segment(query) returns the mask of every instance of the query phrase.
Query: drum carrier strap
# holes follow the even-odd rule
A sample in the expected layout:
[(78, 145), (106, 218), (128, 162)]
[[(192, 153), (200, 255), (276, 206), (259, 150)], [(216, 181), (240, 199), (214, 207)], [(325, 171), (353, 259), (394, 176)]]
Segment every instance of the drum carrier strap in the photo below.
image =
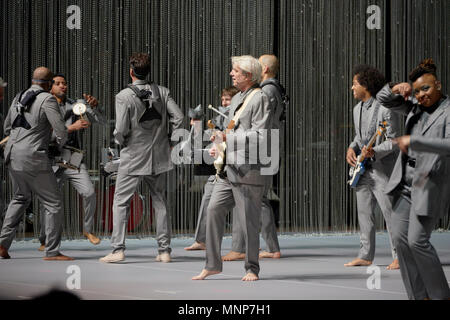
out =
[(140, 89), (136, 86), (130, 83), (128, 86), (144, 104), (146, 108), (146, 110), (139, 120), (139, 123), (146, 121), (156, 120), (154, 119), (162, 120), (161, 114), (152, 106), (151, 102), (152, 98), (156, 100), (160, 99), (160, 94), (158, 86), (154, 82), (151, 85), (152, 90)]

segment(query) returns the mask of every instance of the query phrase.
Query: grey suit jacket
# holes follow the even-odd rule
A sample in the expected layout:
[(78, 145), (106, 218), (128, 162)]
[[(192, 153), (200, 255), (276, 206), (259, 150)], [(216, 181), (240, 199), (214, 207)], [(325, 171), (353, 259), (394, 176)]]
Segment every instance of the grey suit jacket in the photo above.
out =
[[(282, 125), (280, 119), (283, 112), (282, 103), (282, 98), (280, 93), (276, 86), (270, 83), (269, 78), (269, 80), (262, 82), (261, 85), (263, 92), (267, 95), (272, 106), (271, 107), (273, 111), (272, 114), (273, 119), (272, 124), (272, 128), (275, 129), (282, 129)], [(264, 86), (265, 83), (269, 83), (265, 85)]]
[[(380, 122), (387, 121), (388, 125), (386, 129), (386, 135), (388, 138), (387, 140), (384, 135), (378, 136), (374, 144), (375, 160), (372, 164), (373, 171), (383, 175), (387, 178), (389, 177), (395, 164), (395, 161), (398, 154), (398, 149), (394, 148), (390, 139), (394, 138), (400, 135), (400, 129), (402, 120), (401, 116), (380, 105), (379, 108), (377, 118), (377, 129)], [(353, 112), (354, 125), (356, 134), (352, 142), (349, 147), (354, 149), (356, 153), (359, 153), (362, 149), (364, 145), (361, 135), (360, 124), (360, 119), (362, 104), (364, 103), (360, 102), (354, 107)], [(373, 104), (369, 110), (370, 111), (369, 116), (370, 122), (374, 115), (376, 104), (380, 104), (378, 101), (374, 100)], [(363, 135), (368, 136), (366, 131)]]
[[(270, 82), (271, 78), (267, 80), (262, 82), (261, 87), (263, 91), (267, 96), (271, 105), (271, 109), (272, 121), (271, 129), (279, 130), (277, 135), (274, 131), (274, 134), (268, 134), (268, 147), (275, 143), (278, 147), (278, 159), (273, 159), (270, 167), (273, 168), (269, 171), (274, 175), (279, 171), (279, 160), (285, 152), (284, 147), (284, 129), (282, 121), (280, 119), (283, 112), (283, 103), (281, 94), (276, 86)], [(269, 153), (272, 154), (272, 151), (275, 151), (269, 148)]]
[[(227, 135), (227, 164), (225, 168), (229, 181), (233, 183), (237, 183), (257, 185), (264, 185), (265, 176), (262, 176), (260, 170), (262, 166), (258, 158), (258, 144), (266, 144), (267, 130), (271, 129), (272, 113), (271, 105), (266, 94), (261, 90), (254, 95), (241, 115), (235, 126), (234, 131)], [(238, 107), (243, 105), (245, 98), (255, 89), (253, 88), (237, 94), (233, 97), (230, 108), (229, 120), (233, 119)], [(224, 124), (228, 126), (228, 122)]]
[[(73, 110), (73, 106), (76, 101), (72, 99), (67, 99), (64, 103), (59, 105), (60, 111), (62, 116), (65, 121), (66, 128), (74, 123), (73, 115), (74, 116)], [(106, 125), (106, 119), (104, 115), (103, 115), (99, 106), (93, 109), (91, 106), (87, 105), (86, 111), (85, 118), (87, 117), (90, 123), (95, 124)], [(81, 137), (82, 131), (71, 132), (73, 133), (71, 134), (76, 135), (78, 141), (81, 145)], [(56, 141), (56, 137), (54, 133), (52, 135), (52, 142)], [(69, 137), (70, 139), (70, 134)]]
[[(123, 146), (120, 153), (121, 160), (119, 168), (119, 173), (124, 173), (130, 175), (156, 175), (173, 169), (173, 164), (171, 160), (171, 152), (169, 138), (169, 134), (182, 126), (184, 117), (182, 112), (172, 98), (168, 89), (159, 85), (160, 99), (151, 98), (150, 104), (158, 111), (162, 119), (156, 119), (139, 123), (139, 120), (145, 112), (146, 109), (145, 105), (130, 88), (123, 89), (116, 97), (116, 122), (114, 134), (117, 143)], [(147, 81), (139, 80), (133, 83), (140, 89), (152, 90), (151, 86)], [(167, 127), (170, 122), (170, 128)]]
[[(420, 135), (411, 136), (410, 148), (415, 151), (419, 152), (419, 156), (417, 157), (411, 191), (412, 210), (419, 216), (440, 216), (448, 212), (450, 201), (450, 99), (447, 97), (435, 111), (431, 114)], [(393, 94), (388, 84), (378, 93), (377, 98), (384, 106), (394, 111), (407, 115), (406, 129), (412, 116), (420, 111), (418, 104), (409, 100), (406, 102), (402, 96)], [(405, 154), (400, 154), (397, 159), (392, 175), (385, 191), (389, 193), (394, 192), (401, 182), (403, 177), (406, 158)]]
[[(49, 93), (45, 92), (38, 95), (28, 112), (24, 112), (25, 118), (31, 127), (29, 130), (19, 127), (12, 129), (12, 125), (19, 114), (15, 105), (20, 96), (16, 96), (9, 110), (5, 120), (4, 129), (4, 134), (10, 137), (5, 149), (5, 162), (12, 170), (19, 171), (44, 171), (51, 170), (51, 163), (48, 157), (48, 147), (53, 129), (58, 144), (63, 145), (67, 139), (67, 131), (56, 99)], [(28, 90), (41, 90), (41, 87), (34, 85)]]

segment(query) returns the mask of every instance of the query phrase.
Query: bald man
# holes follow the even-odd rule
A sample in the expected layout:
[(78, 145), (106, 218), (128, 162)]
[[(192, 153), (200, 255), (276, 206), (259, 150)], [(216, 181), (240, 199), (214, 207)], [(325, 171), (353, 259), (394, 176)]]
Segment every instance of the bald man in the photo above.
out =
[(66, 142), (68, 135), (68, 130), (65, 125), (56, 100), (49, 92), (52, 82), (52, 73), (48, 68), (40, 67), (33, 72), (32, 86), (28, 89), (19, 93), (14, 99), (6, 117), (4, 133), (10, 137), (5, 148), (5, 163), (8, 167), (13, 186), (14, 193), (6, 214), (0, 236), (0, 257), (6, 260), (10, 258), (8, 251), (15, 236), (16, 230), (24, 214), (32, 199), (32, 193), (39, 197), (46, 210), (46, 250), (44, 260), (56, 260), (65, 261), (74, 259), (63, 255), (59, 252), (62, 230), (62, 202), (57, 187), (56, 178), (52, 170), (51, 162), (48, 156), (48, 146), (53, 130), (57, 143), (62, 145)]
[[(276, 56), (267, 54), (260, 57), (259, 61), (262, 67), (262, 82), (259, 84), (263, 92), (269, 97), (272, 113), (272, 129), (278, 130), (282, 129), (282, 115), (284, 111), (283, 102), (284, 89), (276, 78), (279, 71), (279, 61)], [(277, 174), (279, 167), (279, 155), (276, 154), (276, 159), (272, 166), (270, 174), (265, 176), (264, 194), (262, 199), (261, 220), (261, 234), (266, 244), (267, 249), (259, 253), (259, 258), (268, 258), (279, 259), (281, 256), (274, 215), (268, 195), (273, 183), (273, 175)], [(221, 258), (225, 261), (231, 261), (245, 259), (245, 242), (243, 230), (237, 219), (233, 216), (233, 224), (232, 247), (231, 251), (226, 255)], [(272, 130), (271, 139), (276, 139), (279, 147), (280, 141), (279, 131)], [(283, 152), (282, 148), (279, 148), (279, 154)]]

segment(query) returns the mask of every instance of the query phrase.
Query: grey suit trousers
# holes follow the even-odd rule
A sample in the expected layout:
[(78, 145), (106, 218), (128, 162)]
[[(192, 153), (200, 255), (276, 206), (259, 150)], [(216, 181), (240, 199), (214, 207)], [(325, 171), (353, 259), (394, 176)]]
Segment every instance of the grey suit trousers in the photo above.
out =
[(360, 179), (356, 191), (358, 218), (360, 230), (360, 250), (357, 258), (372, 261), (374, 260), (376, 243), (375, 242), (376, 237), (375, 214), (376, 202), (379, 205), (385, 220), (388, 232), (393, 260), (397, 258), (396, 251), (392, 241), (391, 230), (392, 202), (392, 196), (384, 194), (384, 187), (387, 182), (383, 177), (381, 177), (372, 170), (368, 170)]
[(221, 247), (227, 213), (235, 206), (236, 217), (243, 231), (246, 247), (245, 269), (247, 273), (251, 272), (258, 275), (260, 270), (259, 263), (259, 229), (261, 208), (261, 204), (264, 187), (262, 186), (242, 184), (234, 184), (225, 179), (218, 178), (215, 184), (207, 211), (206, 248), (206, 264), (205, 269), (211, 271), (222, 271), (223, 265), (221, 258)]
[(24, 214), (32, 199), (32, 192), (39, 198), (45, 209), (45, 214), (46, 256), (56, 256), (60, 254), (59, 252), (62, 230), (62, 203), (58, 189), (55, 176), (52, 171), (31, 172), (27, 171), (15, 171), (10, 169), (9, 172), (13, 185), (14, 195), (8, 207), (0, 237), (0, 244), (6, 248), (9, 249), (14, 238), (16, 230)]
[(153, 207), (155, 210), (156, 221), (157, 225), (156, 229), (159, 254), (166, 252), (170, 253), (171, 227), (170, 216), (167, 211), (165, 194), (166, 186), (166, 178), (164, 174), (156, 175), (137, 176), (131, 175), (127, 175), (119, 172), (116, 181), (116, 187), (114, 195), (113, 210), (113, 230), (111, 240), (111, 244), (114, 252), (125, 250), (125, 240), (126, 230), (130, 213), (130, 202), (142, 178), (146, 182), (149, 188)]
[[(272, 181), (273, 176), (267, 176), (267, 181), (264, 187), (264, 194), (262, 199), (261, 218), (261, 235), (267, 246), (267, 251), (272, 253), (280, 251), (279, 241), (278, 240), (275, 219), (270, 201), (268, 198), (268, 194), (272, 185)], [(236, 218), (234, 211), (233, 212), (233, 221), (232, 244), (232, 251), (243, 253), (245, 252), (245, 239), (241, 227)]]
[(207, 210), (215, 183), (215, 176), (210, 176), (204, 187), (204, 191), (199, 211), (196, 230), (195, 235), (195, 241), (203, 243), (206, 243), (206, 224)]
[(450, 289), (440, 261), (436, 251), (430, 242), (431, 234), (439, 219), (439, 215), (428, 217), (416, 215), (411, 208), (411, 199), (403, 195), (397, 196), (393, 208), (392, 229), (394, 243), (397, 249), (402, 279), (409, 299), (422, 300), (428, 298), (433, 300), (450, 298)]
[[(69, 181), (77, 191), (83, 197), (84, 213), (84, 231), (92, 234), (95, 213), (96, 209), (96, 193), (87, 170), (85, 164), (81, 164), (80, 171), (71, 169), (59, 168), (55, 174), (57, 180), (58, 190), (62, 190), (65, 181)], [(41, 214), (41, 234), (39, 238), (40, 242), (44, 244), (45, 238), (45, 223), (44, 214)], [(44, 209), (41, 203), (41, 208), (40, 212), (44, 212)]]

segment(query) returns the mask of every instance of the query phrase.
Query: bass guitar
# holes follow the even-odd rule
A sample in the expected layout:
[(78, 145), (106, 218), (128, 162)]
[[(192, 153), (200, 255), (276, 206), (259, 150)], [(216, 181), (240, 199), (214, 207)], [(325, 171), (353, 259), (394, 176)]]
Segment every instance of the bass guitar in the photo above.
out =
[[(349, 171), (349, 178), (348, 183), (352, 189), (356, 187), (361, 176), (365, 173), (367, 164), (369, 160), (360, 154), (357, 158), (357, 163), (355, 167), (351, 167)], [(378, 136), (380, 136), (386, 131), (387, 123), (386, 121), (379, 123), (379, 127), (375, 133), (370, 140), (366, 147), (367, 150), (370, 150), (375, 142)]]

